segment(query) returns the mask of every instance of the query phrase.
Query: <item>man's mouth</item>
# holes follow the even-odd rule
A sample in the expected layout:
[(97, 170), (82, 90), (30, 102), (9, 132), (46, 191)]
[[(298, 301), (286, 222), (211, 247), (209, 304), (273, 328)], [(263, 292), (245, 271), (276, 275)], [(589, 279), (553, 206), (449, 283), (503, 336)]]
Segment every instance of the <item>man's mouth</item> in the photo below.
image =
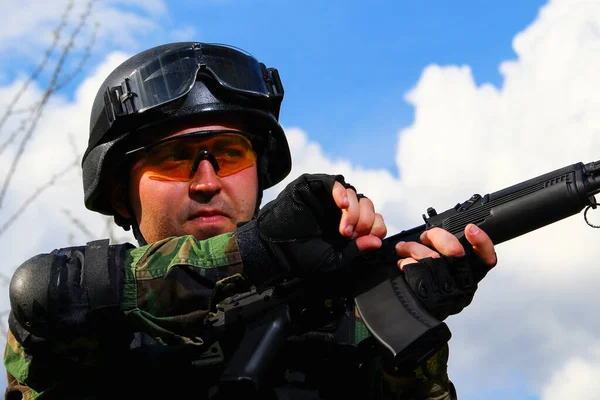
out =
[(197, 220), (208, 223), (211, 222), (221, 220), (229, 217), (225, 213), (218, 209), (205, 209), (195, 212), (189, 216), (188, 220)]

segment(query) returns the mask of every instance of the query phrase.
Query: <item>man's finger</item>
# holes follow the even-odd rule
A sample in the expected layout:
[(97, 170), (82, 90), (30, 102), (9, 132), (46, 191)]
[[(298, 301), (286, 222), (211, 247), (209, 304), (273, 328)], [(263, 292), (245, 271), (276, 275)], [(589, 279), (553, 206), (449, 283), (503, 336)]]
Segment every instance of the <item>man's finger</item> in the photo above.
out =
[(370, 234), (372, 228), (375, 221), (375, 215), (374, 206), (371, 200), (367, 198), (360, 199), (358, 204), (359, 208), (359, 216), (356, 225), (354, 234), (354, 238)]
[(334, 183), (332, 195), (335, 203), (342, 210), (347, 208), (349, 204), (348, 205), (348, 200), (345, 187), (340, 183), (336, 181)]
[(463, 247), (455, 236), (446, 230), (439, 228), (434, 228), (425, 231), (420, 237), (420, 240), (423, 245), (433, 247), (443, 255), (453, 257), (459, 257), (464, 255), (465, 251)]
[(339, 227), (340, 234), (346, 237), (351, 238), (355, 230), (357, 222), (358, 222), (360, 213), (359, 204), (356, 193), (351, 189), (345, 189), (348, 202), (348, 206), (346, 209), (342, 209), (342, 215)]
[(398, 242), (395, 247), (397, 255), (401, 258), (412, 258), (416, 260), (419, 260), (423, 258), (431, 257), (436, 258), (440, 257), (440, 254), (428, 247), (416, 242)]
[(365, 235), (367, 236), (362, 236), (356, 239), (356, 245), (360, 251), (367, 251), (379, 249), (381, 247), (382, 243), (381, 239), (375, 236), (369, 235)]
[(419, 262), (418, 261), (412, 258), (406, 258), (398, 260), (397, 264), (399, 268), (399, 269), (403, 271), (404, 267), (409, 264), (415, 263)]
[(493, 243), (486, 233), (474, 224), (468, 224), (465, 228), (465, 235), (467, 239), (472, 246), (475, 253), (489, 266), (495, 266), (497, 263), (497, 257)]
[(387, 235), (387, 227), (385, 223), (382, 215), (378, 213), (375, 213), (375, 218), (370, 234), (373, 235), (382, 239)]

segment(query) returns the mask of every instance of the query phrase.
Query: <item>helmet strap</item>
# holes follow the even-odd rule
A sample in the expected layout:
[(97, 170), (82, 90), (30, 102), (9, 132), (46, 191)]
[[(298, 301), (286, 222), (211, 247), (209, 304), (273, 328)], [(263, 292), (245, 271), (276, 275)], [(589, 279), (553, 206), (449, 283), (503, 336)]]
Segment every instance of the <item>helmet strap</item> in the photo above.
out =
[[(134, 237), (138, 243), (139, 246), (144, 246), (148, 244), (141, 232), (131, 201), (129, 194), (129, 190), (125, 190), (126, 194), (122, 200), (122, 204), (126, 209), (130, 217), (124, 220), (126, 225), (123, 227), (127, 230), (131, 229)], [(131, 182), (126, 182), (126, 188), (130, 183)]]
[(139, 246), (144, 246), (148, 244), (141, 232), (136, 218), (132, 207), (130, 201), (126, 201), (126, 205), (129, 212), (132, 217), (129, 221), (129, 222), (131, 226), (134, 237), (137, 241)]
[(258, 183), (259, 183), (257, 189), (257, 196), (255, 208), (253, 216), (253, 218), (257, 218), (260, 207), (264, 191), (261, 185), (261, 181), (262, 179), (260, 175), (259, 174)]
[(132, 232), (140, 247), (148, 244), (142, 234), (139, 228), (139, 226), (136, 220), (133, 220), (131, 224), (132, 230)]

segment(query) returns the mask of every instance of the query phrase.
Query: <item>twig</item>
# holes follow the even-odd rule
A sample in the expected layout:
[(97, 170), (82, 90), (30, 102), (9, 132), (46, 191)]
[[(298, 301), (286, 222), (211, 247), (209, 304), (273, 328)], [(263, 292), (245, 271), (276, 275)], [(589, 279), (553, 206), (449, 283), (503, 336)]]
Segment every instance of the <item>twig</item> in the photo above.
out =
[(0, 324), (1, 330), (0, 330), (2, 337), (6, 340), (8, 336), (7, 316), (9, 314), (10, 310), (2, 310), (4, 311), (0, 311)]
[[(69, 139), (69, 143), (73, 151), (73, 153), (77, 158), (79, 154), (80, 154), (77, 148), (76, 141), (76, 140), (72, 132), (69, 132), (68, 135)], [(81, 172), (80, 170), (80, 174), (81, 176)]]
[[(4, 151), (15, 139), (19, 133), (25, 130), (27, 122), (31, 121), (37, 109), (42, 106), (41, 101), (36, 103), (32, 106), (24, 109), (13, 109), (22, 94), (28, 86), (30, 82), (34, 80), (39, 74), (41, 70), (47, 63), (50, 54), (56, 46), (54, 42), (51, 47), (47, 51), (43, 61), (25, 83), (23, 87), (11, 102), (7, 109), (0, 124), (0, 131), (4, 122), (9, 116), (28, 112), (30, 114), (21, 120), (20, 126), (12, 132), (7, 139), (0, 146), (0, 156)], [(98, 27), (98, 23), (96, 23), (90, 39), (84, 49), (84, 54), (77, 66), (66, 78), (62, 79), (60, 83), (56, 83), (52, 89), (54, 93), (60, 90), (74, 79), (77, 74), (80, 73), (91, 54), (91, 49), (95, 43)], [(91, 13), (91, 8), (94, 0), (90, 0), (87, 5), (86, 11), (79, 17), (84, 22), (88, 19)], [(55, 32), (60, 32), (65, 24), (68, 13), (65, 13), (59, 27)], [(58, 39), (58, 33), (54, 36)]]
[(38, 76), (47, 64), (51, 55), (58, 44), (61, 32), (67, 25), (69, 15), (74, 5), (73, 0), (70, 0), (62, 16), (59, 24), (53, 32), (53, 41), (46, 51), (41, 61), (16, 94), (0, 119), (0, 131), (12, 113), (15, 106), (32, 82), (37, 79)]
[(0, 209), (2, 205), (8, 188), (23, 154), (26, 146), (33, 134), (41, 117), (46, 104), (53, 93), (64, 64), (69, 53), (73, 45), (75, 38), (83, 27), (89, 16), (90, 6), (82, 16), (79, 23), (75, 28), (72, 33), (67, 44), (63, 48), (59, 59), (57, 63), (50, 81), (35, 114), (29, 127), (21, 141), (16, 154), (10, 166), (5, 180), (0, 191)]
[[(3, 142), (0, 146), (0, 156), (8, 146), (14, 141), (18, 134), (26, 129), (26, 126), (30, 117), (34, 114), (35, 110), (35, 108), (30, 109), (30, 114), (29, 116), (22, 119), (19, 126), (11, 133), (7, 140)], [(35, 106), (38, 107), (38, 105)]]
[(38, 105), (38, 103), (35, 103), (31, 106), (26, 108), (20, 109), (13, 109), (11, 112), (12, 115), (24, 114), (25, 113), (30, 113), (35, 110), (35, 109)]
[[(88, 43), (84, 48), (84, 53), (78, 64), (71, 73), (65, 78), (63, 78), (61, 82), (57, 83), (54, 89), (57, 92), (74, 79), (77, 74), (80, 73), (91, 54), (91, 50), (96, 40), (98, 27), (98, 23), (96, 23), (90, 39)], [(91, 13), (91, 8), (93, 1), (88, 2), (88, 7), (86, 11), (81, 17), (84, 23)]]
[(0, 272), (0, 281), (1, 281), (0, 285), (4, 286), (8, 286), (10, 284), (11, 278), (10, 278), (4, 274), (5, 273)]
[(67, 209), (62, 209), (63, 212), (77, 228), (87, 236), (90, 238), (94, 238), (95, 236), (83, 223), (82, 221), (72, 215), (70, 211)]
[(18, 210), (9, 217), (0, 227), (0, 236), (16, 221), (31, 204), (35, 200), (47, 189), (55, 184), (57, 179), (58, 179), (64, 175), (72, 169), (78, 166), (78, 160), (76, 159), (70, 164), (65, 167), (65, 168), (54, 175), (44, 184), (40, 187), (35, 190), (32, 195), (27, 198), (21, 205)]

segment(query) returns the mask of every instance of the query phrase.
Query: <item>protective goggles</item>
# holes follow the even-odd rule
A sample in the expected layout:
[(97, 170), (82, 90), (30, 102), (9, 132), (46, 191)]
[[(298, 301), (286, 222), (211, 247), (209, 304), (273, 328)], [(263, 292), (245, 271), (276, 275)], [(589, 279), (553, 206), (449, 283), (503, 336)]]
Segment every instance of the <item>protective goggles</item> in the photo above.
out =
[(230, 46), (215, 44), (191, 43), (177, 49), (173, 49), (155, 57), (136, 69), (118, 86), (107, 88), (105, 95), (105, 102), (108, 118), (111, 123), (120, 116), (140, 113), (160, 106), (185, 96), (192, 88), (199, 73), (208, 73), (223, 89), (242, 95), (269, 100), (274, 99), (280, 102), (283, 97), (283, 89), (277, 69), (267, 68), (252, 56), (242, 50)]
[(192, 179), (202, 160), (208, 160), (212, 165), (217, 175), (221, 177), (225, 177), (236, 173), (253, 165), (257, 157), (250, 141), (238, 131), (232, 130), (210, 130), (208, 131), (199, 131), (171, 137), (127, 152), (128, 156), (134, 155), (139, 157), (139, 167), (153, 178), (160, 180), (177, 181), (188, 181)]

